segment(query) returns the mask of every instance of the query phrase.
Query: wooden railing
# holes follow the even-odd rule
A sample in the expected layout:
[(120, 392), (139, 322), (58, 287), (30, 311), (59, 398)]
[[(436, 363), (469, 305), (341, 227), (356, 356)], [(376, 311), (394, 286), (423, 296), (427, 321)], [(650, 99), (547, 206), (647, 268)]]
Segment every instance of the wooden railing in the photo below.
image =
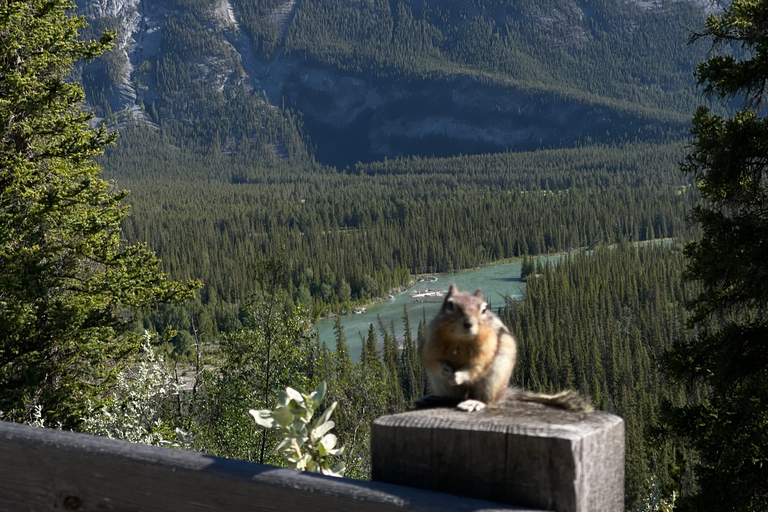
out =
[(426, 511), (549, 510), (559, 512), (623, 511), (624, 427), (622, 419), (605, 413), (572, 413), (534, 404), (520, 403), (491, 412), (467, 413), (451, 409), (417, 410), (380, 418), (374, 422), (372, 434), (373, 481), (338, 479), (184, 451), (152, 447), (80, 434), (0, 422), (0, 511), (202, 511), (378, 511), (411, 510)]

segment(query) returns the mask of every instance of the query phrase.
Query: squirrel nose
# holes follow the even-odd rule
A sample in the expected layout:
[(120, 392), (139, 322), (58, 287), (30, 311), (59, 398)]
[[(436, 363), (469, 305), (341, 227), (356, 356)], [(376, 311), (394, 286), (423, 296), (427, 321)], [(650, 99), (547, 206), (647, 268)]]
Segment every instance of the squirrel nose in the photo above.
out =
[(468, 320), (464, 322), (464, 326), (467, 330), (471, 329), (473, 324), (472, 323), (472, 322)]

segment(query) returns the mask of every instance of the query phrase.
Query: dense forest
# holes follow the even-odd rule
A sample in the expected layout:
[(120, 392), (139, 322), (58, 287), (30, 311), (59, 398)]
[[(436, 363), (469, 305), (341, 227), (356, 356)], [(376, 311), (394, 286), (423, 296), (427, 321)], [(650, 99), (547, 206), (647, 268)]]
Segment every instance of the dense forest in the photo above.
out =
[(299, 56), (303, 60), (352, 72), (387, 77), (407, 76), (413, 79), (458, 73), (472, 75), (479, 79), (514, 84), (530, 90), (546, 90), (585, 101), (612, 102), (656, 116), (661, 110), (669, 120), (691, 111), (699, 101), (690, 87), (691, 78), (684, 64), (701, 56), (700, 49), (686, 45), (687, 36), (680, 26), (693, 28), (701, 22), (701, 9), (691, 2), (667, 2), (661, 11), (642, 8), (631, 3), (596, 0), (576, 3), (562, 0), (484, 2), (479, 0), (454, 2), (409, 2), (382, 0), (360, 3), (341, 0), (308, 0), (302, 3), (285, 41), (285, 54)]
[(555, 267), (547, 264), (528, 280), (525, 300), (511, 303), (502, 313), (503, 318), (517, 336), (520, 344), (520, 359), (512, 381), (525, 388), (548, 391), (574, 387), (589, 396), (598, 408), (620, 415), (626, 422), (627, 448), (626, 500), (629, 505), (640, 496), (649, 478), (657, 478), (666, 491), (691, 492), (691, 454), (673, 443), (654, 437), (662, 402), (667, 400), (677, 404), (698, 403), (706, 393), (704, 387), (687, 388), (671, 383), (658, 371), (664, 354), (673, 344), (693, 335), (686, 327), (687, 313), (685, 307), (696, 288), (679, 280), (686, 261), (678, 244), (648, 246), (638, 249), (624, 242), (616, 249), (601, 247), (589, 254), (585, 253), (565, 259)]
[[(684, 218), (697, 199), (697, 193), (676, 169), (675, 161), (683, 155), (679, 143), (656, 145), (641, 143), (435, 159), (410, 158), (363, 165), (344, 171), (319, 167), (313, 171), (280, 167), (244, 177), (247, 167), (235, 157), (213, 154), (202, 158), (181, 148), (162, 161), (162, 168), (153, 168), (150, 156), (161, 139), (147, 129), (140, 134), (132, 133), (109, 154), (109, 162), (124, 176), (118, 185), (131, 189), (132, 215), (122, 224), (128, 240), (146, 241), (161, 257), (167, 270), (174, 276), (200, 278), (206, 286), (200, 293), (200, 305), (208, 309), (207, 333), (214, 335), (237, 324), (230, 314), (248, 293), (250, 265), (261, 256), (283, 250), (291, 276), (288, 290), (294, 301), (308, 307), (314, 317), (332, 312), (349, 312), (353, 303), (367, 301), (407, 284), (414, 274), (451, 271), (485, 265), (502, 259), (570, 250), (626, 238), (633, 241), (680, 236), (686, 227)], [(227, 170), (220, 180), (207, 175), (211, 168)], [(183, 183), (172, 177), (184, 170), (187, 174)], [(141, 135), (141, 143), (129, 144)]]
[[(308, 306), (313, 317), (342, 311), (406, 285), (414, 274), (452, 271), (510, 258), (614, 242), (624, 237), (634, 241), (679, 235), (697, 195), (678, 171), (685, 125), (699, 100), (690, 71), (703, 54), (700, 46), (686, 44), (686, 28), (700, 25), (704, 11), (691, 2), (671, 2), (655, 8), (628, 3), (552, 1), (548, 2), (435, 2), (375, 1), (231, 2), (233, 21), (221, 19), (219, 4), (205, 0), (154, 1), (141, 8), (142, 23), (129, 35), (137, 44), (74, 71), (98, 116), (121, 129), (119, 143), (100, 160), (107, 178), (131, 192), (132, 215), (122, 223), (126, 240), (147, 242), (173, 276), (199, 278), (206, 285), (198, 298), (212, 337), (238, 326), (237, 311), (248, 291), (248, 269), (258, 258), (282, 249), (290, 265), (292, 301)], [(321, 92), (301, 85), (313, 66), (328, 70), (327, 80), (339, 82), (342, 75), (369, 83), (366, 95), (383, 96), (385, 105), (360, 116), (384, 117), (384, 126), (406, 122), (385, 112), (407, 108), (410, 117), (419, 117), (419, 101), (393, 104), (377, 84), (396, 83), (405, 97), (439, 77), (466, 76), (476, 83), (480, 95), (492, 88), (497, 111), (470, 96), (467, 111), (456, 115), (458, 126), (487, 118), (510, 118), (523, 132), (556, 134), (564, 130), (547, 110), (559, 108), (567, 126), (584, 113), (589, 125), (538, 145), (526, 137), (503, 152), (435, 158), (418, 155), (438, 136), (430, 133), (406, 143), (401, 134), (389, 137), (415, 153), (343, 167), (321, 164), (341, 160), (333, 152), (367, 155), (359, 138), (327, 140), (341, 135), (313, 117), (307, 124), (297, 97), (307, 96), (313, 109), (346, 91)], [(81, 8), (91, 22), (85, 38), (119, 22), (129, 11), (106, 15), (87, 1)], [(449, 135), (439, 147), (491, 148), (496, 146), (464, 144)], [(135, 92), (135, 103), (129, 109), (115, 110), (125, 106), (126, 88)], [(169, 319), (155, 315), (144, 323), (155, 328)], [(622, 125), (624, 115), (636, 120)]]
[[(235, 22), (222, 20), (218, 4), (206, 0), (149, 2), (140, 13), (144, 22), (130, 34), (138, 44), (74, 71), (98, 116), (120, 129), (120, 142), (100, 159), (106, 178), (131, 191), (132, 215), (122, 223), (126, 240), (147, 242), (173, 276), (199, 278), (205, 286), (197, 300), (212, 339), (240, 324), (236, 314), (249, 290), (247, 276), (254, 261), (282, 249), (289, 264), (291, 299), (308, 307), (313, 317), (342, 311), (406, 285), (415, 274), (463, 269), (528, 254), (535, 255), (627, 239), (635, 241), (679, 235), (698, 194), (676, 168), (683, 155), (685, 125), (699, 100), (691, 73), (704, 49), (686, 44), (686, 29), (700, 25), (704, 11), (692, 2), (671, 2), (655, 7), (599, 1), (497, 2), (313, 1), (290, 3), (268, 0), (230, 3)], [(473, 128), (471, 123), (488, 118), (510, 118), (522, 132), (562, 134), (544, 143), (525, 138), (501, 152), (434, 158), (419, 151), (438, 136), (431, 132), (405, 143), (406, 134), (389, 137), (414, 153), (340, 167), (326, 164), (340, 160), (333, 152), (367, 155), (359, 138), (327, 140), (342, 134), (300, 110), (303, 94), (314, 109), (346, 91), (333, 89), (326, 94), (302, 85), (313, 67), (327, 70), (324, 80), (343, 82), (339, 76), (368, 83), (367, 95), (381, 95), (385, 106), (357, 116), (384, 117), (384, 126), (406, 123), (383, 112), (407, 108), (409, 117), (419, 117), (419, 101), (392, 104), (378, 84), (397, 83), (402, 96), (423, 94), (414, 91), (440, 77), (466, 76), (497, 102), (495, 110), (472, 96), (456, 122), (470, 130), (494, 132), (499, 126)], [(107, 16), (87, 2), (80, 7), (92, 23), (85, 36), (96, 34), (130, 13)], [(577, 124), (582, 112), (590, 125), (570, 133), (548, 116), (564, 116), (566, 126)], [(118, 109), (126, 87), (135, 91), (136, 101), (127, 111)], [(449, 135), (440, 147), (491, 148), (459, 142)], [(157, 314), (145, 319), (145, 326), (158, 327), (169, 319)]]

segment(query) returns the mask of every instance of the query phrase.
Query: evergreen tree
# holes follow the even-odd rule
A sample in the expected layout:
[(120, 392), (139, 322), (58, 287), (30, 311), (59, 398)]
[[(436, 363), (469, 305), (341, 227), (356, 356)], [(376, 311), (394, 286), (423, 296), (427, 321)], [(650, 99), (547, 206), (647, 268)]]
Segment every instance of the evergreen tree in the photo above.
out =
[(120, 222), (129, 212), (120, 204), (126, 193), (114, 191), (100, 176), (101, 170), (92, 159), (116, 138), (103, 128), (89, 129), (90, 115), (80, 109), (85, 97), (79, 84), (65, 80), (76, 61), (93, 59), (110, 47), (114, 34), (107, 31), (100, 41), (83, 42), (76, 39), (79, 30), (86, 26), (82, 17), (70, 15), (75, 6), (68, 0), (13, 0), (0, 3), (0, 408), (11, 420), (27, 420), (33, 407), (40, 406), (45, 420), (76, 427), (88, 400), (98, 401), (119, 370), (119, 363), (138, 350), (139, 337), (128, 333), (134, 310), (160, 302), (175, 302), (191, 295), (195, 284), (171, 282), (158, 269), (159, 260), (144, 245), (122, 245)]
[(412, 336), (409, 316), (407, 311), (407, 307), (404, 303), (403, 308), (404, 338), (403, 341), (403, 348), (400, 355), (400, 362), (399, 366), (401, 387), (404, 394), (405, 401), (409, 404), (419, 397), (418, 392), (418, 382), (417, 373), (421, 366), (419, 362), (415, 343)]
[(336, 349), (335, 353), (336, 369), (336, 377), (339, 382), (346, 383), (351, 379), (352, 369), (353, 365), (350, 358), (348, 345), (346, 338), (344, 327), (341, 321), (341, 317), (337, 315), (335, 319), (334, 327), (334, 331), (336, 335)]
[(194, 434), (196, 449), (217, 455), (267, 463), (275, 463), (280, 459), (268, 450), (274, 445), (274, 440), (254, 428), (246, 412), (250, 408), (262, 409), (274, 406), (279, 392), (289, 386), (304, 390), (313, 388), (320, 379), (326, 379), (331, 372), (324, 367), (329, 359), (322, 348), (310, 340), (311, 325), (306, 308), (291, 305), (285, 289), (286, 267), (279, 254), (260, 260), (253, 266), (256, 289), (241, 313), (243, 328), (224, 337), (212, 369), (203, 370), (198, 383), (199, 392), (191, 398), (193, 415), (188, 428)]
[(399, 357), (397, 345), (397, 340), (390, 333), (387, 329), (381, 317), (377, 315), (377, 319), (380, 331), (383, 337), (383, 341), (382, 358), (387, 377), (387, 381), (391, 394), (392, 401), (389, 405), (396, 409), (402, 409), (404, 405), (402, 389), (400, 383), (398, 367)]
[(418, 367), (416, 396), (419, 397), (428, 393), (426, 372), (421, 364), (418, 351), (418, 347), (422, 347), (426, 337), (426, 318), (424, 318), (418, 323), (416, 344), (417, 348), (415, 356), (419, 362)]
[(369, 326), (368, 335), (365, 340), (364, 345), (364, 350), (365, 358), (361, 362), (366, 365), (369, 365), (371, 361), (375, 362), (379, 360), (377, 335), (376, 331), (372, 323)]
[(530, 275), (534, 273), (536, 269), (536, 266), (533, 259), (529, 255), (524, 255), (521, 264), (521, 279), (525, 280)]
[[(695, 177), (705, 203), (696, 207), (693, 215), (703, 228), (702, 239), (685, 247), (689, 262), (684, 276), (703, 285), (692, 305), (692, 322), (698, 335), (688, 343), (681, 343), (668, 354), (667, 371), (678, 380), (706, 382), (710, 394), (702, 404), (668, 409), (665, 420), (668, 427), (698, 451), (700, 460), (696, 468), (698, 492), (680, 502), (680, 510), (764, 511), (768, 503), (768, 301), (768, 118), (760, 114), (768, 73), (764, 64), (768, 58), (768, 3), (764, 0), (736, 0), (720, 15), (709, 16), (704, 33), (696, 35), (710, 40), (717, 52), (698, 66), (697, 75), (706, 92), (724, 99), (741, 99), (744, 107), (726, 119), (701, 106), (693, 120), (693, 146), (681, 169)], [(734, 57), (732, 45), (741, 47)]]

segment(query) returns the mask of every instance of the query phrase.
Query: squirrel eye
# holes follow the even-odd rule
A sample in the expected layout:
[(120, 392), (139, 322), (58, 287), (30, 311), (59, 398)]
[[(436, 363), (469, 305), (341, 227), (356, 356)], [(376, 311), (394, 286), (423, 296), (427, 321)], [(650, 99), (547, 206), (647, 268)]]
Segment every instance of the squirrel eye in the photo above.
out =
[(446, 304), (446, 310), (451, 312), (454, 311), (455, 307), (453, 301), (449, 300)]
[(487, 312), (487, 308), (488, 308), (487, 304), (483, 304), (481, 309), (481, 313), (484, 314)]

